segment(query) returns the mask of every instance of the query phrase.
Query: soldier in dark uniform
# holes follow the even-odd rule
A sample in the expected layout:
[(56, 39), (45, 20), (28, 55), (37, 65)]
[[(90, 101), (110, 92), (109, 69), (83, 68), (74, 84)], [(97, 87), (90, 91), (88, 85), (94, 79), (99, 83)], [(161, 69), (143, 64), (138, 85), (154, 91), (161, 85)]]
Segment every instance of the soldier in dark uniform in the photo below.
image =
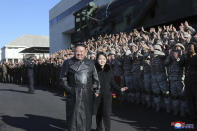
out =
[(6, 83), (7, 81), (7, 66), (5, 62), (4, 62), (2, 66), (2, 68), (3, 74), (2, 72), (3, 82)]
[(131, 62), (131, 71), (130, 69), (131, 75), (131, 86), (134, 96), (133, 98), (137, 104), (140, 104), (141, 100), (141, 93), (143, 86), (143, 81), (141, 65), (142, 65), (142, 59), (143, 59), (142, 55), (138, 49), (138, 46), (136, 44), (132, 43), (130, 45), (132, 55)]
[(191, 121), (192, 119), (195, 123), (197, 127), (197, 95), (197, 87), (196, 89), (197, 81), (197, 56), (196, 51), (197, 53), (197, 47), (196, 43), (190, 43), (188, 47), (188, 53), (181, 58), (180, 61), (178, 60), (179, 61), (180, 65), (185, 66), (185, 74), (186, 72), (185, 79), (185, 93), (188, 100), (188, 101), (190, 112)]
[(144, 100), (146, 104), (147, 108), (150, 108), (152, 104), (151, 89), (151, 68), (150, 61), (151, 63), (150, 58), (150, 53), (148, 48), (144, 48), (143, 51), (143, 70), (144, 82), (143, 80), (144, 84), (143, 89), (143, 94), (141, 95), (144, 95)]
[(29, 88), (28, 92), (33, 94), (34, 92), (34, 69), (33, 71), (34, 65), (33, 60), (31, 56), (26, 62), (27, 66), (27, 71), (28, 75), (27, 73), (28, 77), (28, 88)]
[(25, 83), (26, 85), (28, 81), (27, 76), (27, 65), (24, 63), (22, 66), (22, 82), (23, 86)]
[(22, 64), (20, 62), (19, 67), (19, 78), (20, 76), (19, 80), (19, 84), (22, 84)]
[(53, 88), (58, 87), (59, 79), (58, 80), (60, 67), (58, 64), (56, 60), (53, 61), (52, 70), (52, 74), (53, 72), (52, 79), (52, 87), (55, 87)]
[[(181, 101), (180, 100), (183, 95), (184, 84), (183, 79), (184, 81), (184, 72), (183, 67), (180, 66), (177, 61), (177, 57), (182, 55), (181, 54), (182, 50), (178, 50), (174, 48), (170, 53), (168, 57), (166, 58), (165, 62), (164, 62), (167, 67), (168, 78), (170, 87), (170, 103), (171, 107), (170, 111), (172, 110), (174, 115), (176, 115), (180, 112), (182, 115), (183, 113), (183, 111), (181, 109), (182, 102), (183, 103), (185, 102)], [(180, 46), (182, 46), (183, 49), (185, 47), (181, 44), (179, 43), (175, 45), (175, 47)]]
[(158, 111), (160, 111), (162, 104), (162, 97), (164, 101), (166, 107), (165, 107), (167, 112), (169, 112), (170, 101), (168, 97), (169, 95), (169, 88), (167, 78), (166, 69), (165, 71), (164, 61), (166, 57), (164, 52), (162, 50), (161, 45), (163, 44), (159, 44), (162, 42), (156, 42), (158, 43), (154, 45), (154, 49), (152, 46), (151, 49), (152, 52), (151, 57), (151, 80), (153, 96), (153, 100), (152, 105), (158, 113)]
[(37, 65), (37, 61), (35, 59), (34, 66), (34, 85), (37, 86), (38, 86), (37, 81), (38, 83), (38, 77), (37, 76), (38, 72)]
[(3, 77), (1, 76), (3, 76), (2, 63), (0, 63), (0, 82), (2, 82)]
[(14, 71), (15, 69), (13, 64), (11, 64), (11, 68), (9, 69), (11, 69), (10, 73), (11, 77), (10, 76), (11, 83), (14, 83), (14, 78), (15, 74)]
[(37, 82), (37, 86), (40, 86), (41, 84), (41, 66), (40, 59), (36, 65), (36, 70)]

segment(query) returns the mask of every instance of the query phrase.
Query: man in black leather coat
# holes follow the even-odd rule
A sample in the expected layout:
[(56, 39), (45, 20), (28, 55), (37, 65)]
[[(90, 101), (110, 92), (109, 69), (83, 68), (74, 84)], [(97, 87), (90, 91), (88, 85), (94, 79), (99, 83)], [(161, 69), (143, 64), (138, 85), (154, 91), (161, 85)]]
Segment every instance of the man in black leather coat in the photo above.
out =
[(82, 44), (77, 44), (75, 50), (75, 56), (72, 58), (68, 60), (64, 61), (64, 62), (61, 69), (60, 76), (60, 85), (66, 90), (67, 98), (66, 106), (67, 106), (66, 110), (67, 110), (66, 114), (68, 115), (67, 118), (68, 131), (90, 131), (91, 129), (92, 114), (93, 106), (93, 101), (94, 95), (98, 97), (99, 89), (100, 89), (98, 75), (93, 62), (85, 58), (87, 51), (84, 45)]

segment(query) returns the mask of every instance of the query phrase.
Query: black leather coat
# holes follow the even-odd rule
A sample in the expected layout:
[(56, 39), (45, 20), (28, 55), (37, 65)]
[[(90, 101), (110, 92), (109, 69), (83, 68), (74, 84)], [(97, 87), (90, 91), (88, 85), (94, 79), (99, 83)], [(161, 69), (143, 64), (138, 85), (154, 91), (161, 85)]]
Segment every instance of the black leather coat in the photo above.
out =
[(103, 105), (102, 112), (107, 113), (107, 114), (111, 113), (112, 103), (112, 91), (117, 90), (115, 91), (120, 91), (121, 87), (115, 82), (113, 73), (109, 65), (107, 63), (104, 67), (104, 69), (101, 69), (100, 65), (97, 63), (96, 62), (95, 66), (97, 70), (100, 83), (100, 93), (99, 97), (96, 98), (95, 107), (94, 112), (96, 113), (98, 109), (101, 104)]
[(73, 57), (71, 59), (64, 61), (60, 74), (60, 83), (62, 87), (66, 90), (67, 96), (67, 115), (69, 115), (69, 117), (67, 117), (68, 127), (69, 131), (90, 131), (91, 125), (92, 116), (93, 102), (94, 93), (96, 92), (99, 93), (99, 87), (100, 89), (99, 82), (97, 72), (94, 66), (94, 63), (86, 58), (82, 61), (80, 61)]

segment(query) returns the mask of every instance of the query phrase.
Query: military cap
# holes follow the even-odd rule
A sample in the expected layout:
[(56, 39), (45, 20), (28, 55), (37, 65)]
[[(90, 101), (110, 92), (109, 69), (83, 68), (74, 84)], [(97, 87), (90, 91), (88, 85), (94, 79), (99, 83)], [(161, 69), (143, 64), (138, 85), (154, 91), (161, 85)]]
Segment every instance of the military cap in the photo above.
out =
[(191, 37), (191, 35), (189, 33), (185, 32), (183, 34), (185, 38)]
[(163, 44), (159, 39), (156, 43), (156, 45), (164, 46), (163, 45)]
[(121, 56), (121, 53), (119, 52), (118, 51), (117, 56)]
[(136, 46), (137, 48), (137, 45), (133, 43), (129, 43), (129, 46)]
[(163, 34), (168, 35), (168, 32), (164, 31), (166, 32), (163, 32)]
[(148, 50), (150, 49), (147, 47), (144, 47), (141, 49), (145, 51)]
[(162, 49), (160, 45), (157, 44), (153, 46), (154, 49), (160, 51), (162, 51)]
[(107, 44), (103, 44), (103, 47), (107, 47), (108, 45)]
[(125, 55), (127, 56), (131, 54), (131, 51), (129, 50), (127, 50)]
[(176, 45), (175, 43), (175, 46), (179, 46), (180, 47), (184, 50), (185, 50), (185, 48), (181, 43), (177, 43)]
[(161, 51), (157, 50), (154, 50), (154, 55), (158, 55), (165, 56), (165, 53)]
[(138, 50), (138, 46), (136, 44), (132, 43), (129, 44), (130, 47), (135, 46)]

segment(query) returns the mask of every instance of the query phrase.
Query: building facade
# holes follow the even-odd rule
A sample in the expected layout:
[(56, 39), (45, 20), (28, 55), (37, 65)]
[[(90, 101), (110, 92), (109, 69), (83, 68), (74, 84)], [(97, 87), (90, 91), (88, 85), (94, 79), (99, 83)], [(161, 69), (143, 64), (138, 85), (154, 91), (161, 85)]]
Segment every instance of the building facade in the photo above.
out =
[(61, 0), (60, 2), (49, 11), (50, 32), (50, 53), (53, 53), (59, 50), (68, 48), (70, 46), (71, 40), (71, 35), (74, 31), (75, 25), (75, 19), (73, 13), (77, 11), (87, 5), (88, 5), (89, 2), (93, 2), (97, 5), (95, 6), (101, 6), (110, 2), (114, 0)]
[[(86, 37), (90, 38), (96, 34), (103, 34), (107, 33), (109, 34), (123, 32), (127, 32), (134, 28), (138, 28), (143, 27), (147, 28), (158, 25), (162, 25), (171, 23), (175, 22), (179, 20), (180, 21), (184, 19), (193, 18), (197, 19), (197, 0), (61, 0), (58, 4), (51, 9), (49, 13), (50, 19), (49, 17), (50, 27), (50, 53), (53, 53), (59, 50), (69, 48), (71, 41), (76, 40), (76, 38), (80, 38), (81, 41), (83, 41), (80, 37), (87, 39)], [(91, 17), (93, 18), (97, 18), (97, 20), (102, 22), (96, 22), (98, 23), (102, 23), (97, 25), (96, 28), (94, 24), (87, 23), (85, 24), (83, 23), (83, 16), (87, 17), (86, 13), (84, 13), (83, 7), (86, 7), (92, 1), (98, 8), (97, 12), (98, 12), (97, 16), (101, 15), (101, 17)], [(84, 31), (79, 31), (77, 36), (75, 30), (75, 24), (76, 20), (73, 14), (80, 16), (79, 21), (79, 25), (82, 25), (80, 29)], [(81, 9), (82, 9), (81, 14), (75, 13)], [(194, 23), (197, 21), (193, 19)], [(88, 26), (87, 30), (84, 29)]]
[(49, 55), (49, 53), (45, 54), (41, 54), (27, 53), (19, 53), (25, 49), (32, 47), (49, 47), (49, 40), (48, 36), (29, 35), (24, 35), (20, 37), (19, 37), (7, 44), (3, 47), (2, 46), (1, 53), (1, 61), (11, 62), (12, 63), (19, 62), (26, 56), (24, 55), (28, 55), (37, 56), (35, 57), (39, 58), (39, 56), (43, 56), (43, 55), (48, 57)]

